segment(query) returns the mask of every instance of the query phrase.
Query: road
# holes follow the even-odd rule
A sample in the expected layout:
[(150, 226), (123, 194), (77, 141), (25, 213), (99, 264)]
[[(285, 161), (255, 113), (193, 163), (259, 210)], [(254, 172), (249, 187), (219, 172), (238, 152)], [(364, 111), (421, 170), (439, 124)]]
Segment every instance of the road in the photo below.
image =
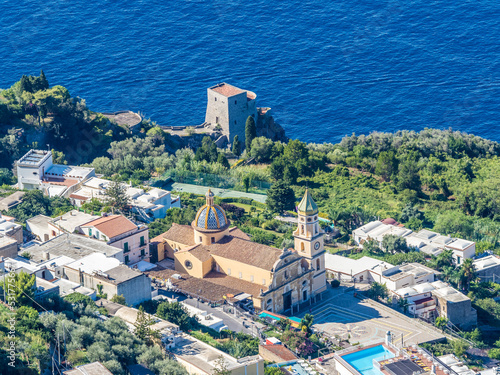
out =
[[(221, 307), (214, 308), (193, 298), (188, 298), (180, 294), (171, 292), (161, 289), (159, 291), (159, 295), (163, 295), (172, 298), (176, 298), (178, 302), (182, 302), (205, 311), (223, 320), (224, 322), (231, 331), (246, 333), (255, 336), (257, 335), (257, 327), (262, 328), (262, 324), (253, 322), (251, 319), (244, 317), (240, 317), (236, 318), (233, 314), (228, 314), (222, 311)], [(246, 328), (243, 324), (244, 321), (249, 328)]]

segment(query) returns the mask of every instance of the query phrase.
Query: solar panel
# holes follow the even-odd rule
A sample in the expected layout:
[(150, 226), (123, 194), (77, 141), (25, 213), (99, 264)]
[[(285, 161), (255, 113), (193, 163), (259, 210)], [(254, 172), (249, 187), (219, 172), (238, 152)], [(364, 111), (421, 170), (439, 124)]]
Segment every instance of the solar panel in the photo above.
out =
[(385, 365), (385, 369), (390, 373), (394, 375), (408, 375), (419, 374), (425, 372), (422, 368), (410, 360), (406, 359), (407, 360), (403, 360)]

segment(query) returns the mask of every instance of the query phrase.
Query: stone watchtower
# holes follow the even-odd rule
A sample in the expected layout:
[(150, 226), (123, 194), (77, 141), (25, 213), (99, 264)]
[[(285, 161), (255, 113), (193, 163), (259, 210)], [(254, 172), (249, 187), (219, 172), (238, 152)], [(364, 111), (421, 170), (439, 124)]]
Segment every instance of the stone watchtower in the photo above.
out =
[(252, 116), (257, 124), (256, 94), (250, 91), (246, 91), (226, 83), (221, 83), (207, 89), (207, 100), (208, 98), (205, 121), (214, 127), (218, 124), (222, 129), (222, 134), (226, 136), (229, 143), (232, 143), (235, 135), (238, 135), (240, 141), (243, 145), (245, 141), (245, 124), (248, 116)]

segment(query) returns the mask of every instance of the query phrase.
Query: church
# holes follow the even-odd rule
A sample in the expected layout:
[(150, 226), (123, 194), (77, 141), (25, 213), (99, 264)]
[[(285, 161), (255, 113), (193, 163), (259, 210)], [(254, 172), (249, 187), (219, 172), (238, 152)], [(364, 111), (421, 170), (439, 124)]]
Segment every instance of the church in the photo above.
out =
[(168, 231), (157, 237), (159, 258), (170, 258), (175, 260), (175, 271), (203, 281), (200, 285), (200, 290), (214, 283), (221, 284), (251, 296), (255, 308), (280, 313), (294, 312), (300, 304), (316, 300), (326, 288), (325, 257), (323, 238), (324, 233), (319, 225), (318, 208), (308, 190), (297, 207), (298, 215), (298, 226), (294, 233), (294, 249), (279, 249), (253, 242), (249, 236), (236, 227), (232, 227), (223, 209), (214, 202), (214, 195), (209, 189), (206, 195), (206, 204), (201, 207), (191, 225), (173, 224)]

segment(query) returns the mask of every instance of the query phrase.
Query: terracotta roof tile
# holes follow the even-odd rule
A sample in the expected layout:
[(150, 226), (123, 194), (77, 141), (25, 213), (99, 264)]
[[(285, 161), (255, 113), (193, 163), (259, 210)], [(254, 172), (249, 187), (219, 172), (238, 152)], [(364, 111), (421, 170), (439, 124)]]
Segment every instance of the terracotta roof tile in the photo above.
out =
[(137, 225), (122, 215), (113, 215), (109, 216), (103, 217), (89, 222), (81, 227), (94, 227), (110, 239), (119, 235), (135, 229), (137, 229)]
[(201, 261), (204, 262), (212, 258), (212, 257), (209, 251), (205, 247), (201, 246), (197, 246), (189, 250), (186, 251), (189, 251), (194, 256)]
[(240, 94), (245, 92), (245, 91), (241, 89), (226, 83), (223, 83), (218, 85), (211, 88), (214, 91), (218, 93), (227, 97), (229, 97)]
[(282, 359), (284, 362), (294, 360), (298, 358), (295, 354), (283, 345), (281, 344), (276, 344), (272, 345), (260, 345), (262, 348), (271, 352), (275, 355)]
[(238, 228), (237, 227), (233, 227), (229, 229), (229, 232), (231, 236), (237, 237), (244, 240), (250, 240), (250, 237), (244, 232)]
[(207, 247), (212, 255), (234, 260), (270, 271), (282, 253), (281, 250), (268, 246), (228, 235), (218, 242), (207, 246)]
[(265, 292), (269, 289), (266, 286), (257, 284), (224, 274), (214, 271), (212, 271), (206, 275), (204, 279), (209, 282), (215, 284), (238, 290), (240, 292), (246, 293), (250, 294), (255, 297), (258, 297), (261, 289)]
[(188, 225), (181, 225), (173, 223), (170, 229), (166, 232), (161, 235), (165, 239), (166, 239), (186, 245), (190, 246), (195, 245), (194, 237), (194, 233), (192, 227)]

